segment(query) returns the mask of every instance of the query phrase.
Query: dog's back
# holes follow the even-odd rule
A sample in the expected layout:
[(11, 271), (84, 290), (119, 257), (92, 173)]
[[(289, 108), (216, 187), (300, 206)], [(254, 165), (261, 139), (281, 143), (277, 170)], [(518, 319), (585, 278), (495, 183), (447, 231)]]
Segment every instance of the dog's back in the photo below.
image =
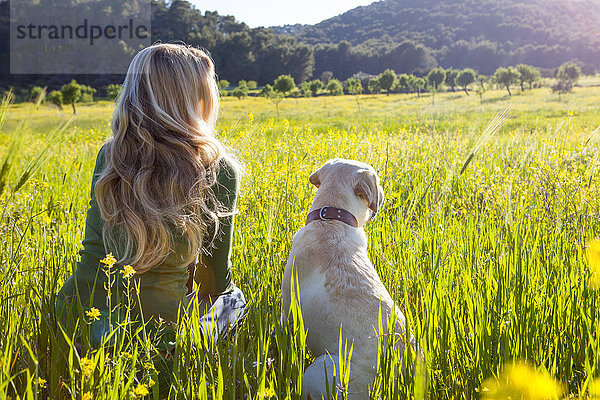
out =
[[(307, 343), (313, 354), (337, 353), (340, 327), (344, 338), (350, 343), (361, 344), (355, 348), (361, 352), (377, 352), (377, 341), (380, 307), (384, 330), (387, 334), (387, 320), (395, 307), (394, 303), (368, 258), (367, 251), (367, 241), (364, 230), (346, 226), (340, 222), (330, 221), (326, 222), (316, 221), (299, 230), (294, 237), (292, 247), (283, 278), (282, 288), (284, 313), (289, 310), (291, 295), (292, 270), (296, 274), (299, 286), (298, 294), (305, 327), (308, 332)], [(404, 329), (404, 317), (396, 307), (396, 332), (401, 333)]]
[(339, 371), (337, 364), (340, 330), (342, 335), (342, 348), (352, 346), (349, 399), (368, 399), (368, 389), (375, 377), (380, 338), (388, 341), (388, 320), (393, 312), (395, 317), (393, 332), (403, 334), (405, 326), (404, 317), (393, 301), (370, 261), (367, 252), (367, 239), (363, 226), (378, 209), (383, 199), (383, 193), (374, 170), (364, 163), (337, 159), (329, 161), (308, 179), (319, 189), (311, 207), (313, 213), (326, 208), (335, 208), (353, 216), (355, 224), (351, 224), (341, 218), (326, 219), (319, 211), (318, 219), (308, 219), (307, 224), (295, 234), (282, 281), (283, 319), (287, 317), (291, 302), (292, 282), (298, 282), (296, 290), (305, 328), (307, 332), (307, 346), (317, 358), (306, 371), (303, 383), (304, 393), (309, 392), (316, 398), (327, 392), (324, 385), (326, 375), (332, 377), (334, 367)]

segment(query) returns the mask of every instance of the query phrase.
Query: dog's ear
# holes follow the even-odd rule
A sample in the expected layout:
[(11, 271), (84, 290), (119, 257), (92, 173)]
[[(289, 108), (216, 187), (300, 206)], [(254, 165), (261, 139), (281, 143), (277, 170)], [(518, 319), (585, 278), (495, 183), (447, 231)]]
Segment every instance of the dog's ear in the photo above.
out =
[(315, 187), (319, 188), (319, 187), (321, 183), (319, 175), (319, 170), (318, 170), (314, 172), (309, 176), (309, 182), (315, 186)]
[(378, 211), (380, 206), (383, 202), (384, 195), (382, 190), (378, 183), (378, 176), (373, 171), (366, 169), (358, 171), (358, 177), (357, 182), (354, 188), (355, 195), (366, 200), (371, 210), (376, 214)]
[(331, 167), (331, 165), (335, 163), (338, 159), (337, 158), (335, 159), (331, 159), (327, 161), (319, 168), (309, 176), (309, 182), (318, 188), (319, 188), (322, 182), (322, 179), (327, 177), (327, 174), (324, 172), (327, 170)]

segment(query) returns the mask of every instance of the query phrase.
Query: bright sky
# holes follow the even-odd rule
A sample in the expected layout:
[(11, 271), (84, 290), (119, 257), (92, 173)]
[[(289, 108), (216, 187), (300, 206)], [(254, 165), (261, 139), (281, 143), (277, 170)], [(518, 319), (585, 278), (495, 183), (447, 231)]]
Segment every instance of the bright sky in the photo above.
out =
[(375, 0), (190, 0), (200, 12), (217, 10), (219, 14), (235, 16), (236, 20), (244, 22), (252, 28), (260, 26), (273, 26), (298, 23), (305, 24), (313, 24), (332, 17), (359, 6), (371, 4)]

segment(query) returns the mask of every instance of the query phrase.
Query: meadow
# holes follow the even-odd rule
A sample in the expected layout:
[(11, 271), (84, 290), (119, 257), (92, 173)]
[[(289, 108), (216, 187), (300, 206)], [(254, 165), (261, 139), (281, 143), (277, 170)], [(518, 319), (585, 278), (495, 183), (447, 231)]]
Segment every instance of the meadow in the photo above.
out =
[[(304, 346), (305, 335), (299, 323), (295, 328), (280, 328), (280, 283), (293, 235), (303, 224), (316, 190), (308, 181), (308, 176), (329, 158), (342, 157), (369, 162), (379, 173), (386, 197), (382, 211), (366, 226), (370, 258), (390, 293), (407, 317), (408, 325), (423, 349), (425, 361), (409, 368), (406, 376), (397, 376), (395, 355), (382, 351), (377, 380), (379, 390), (372, 398), (505, 398), (511, 389), (513, 398), (561, 398), (594, 396), (594, 379), (600, 376), (600, 304), (584, 254), (588, 242), (600, 233), (600, 178), (598, 168), (600, 149), (600, 87), (578, 87), (560, 98), (545, 87), (508, 96), (505, 91), (487, 91), (482, 98), (460, 92), (418, 96), (402, 94), (286, 99), (278, 106), (263, 98), (224, 99), (217, 133), (246, 166), (235, 225), (234, 280), (246, 295), (249, 312), (240, 330), (210, 351), (190, 339), (199, 328), (193, 319), (182, 325), (173, 361), (171, 398), (298, 399), (303, 369), (313, 360)], [(95, 154), (110, 134), (111, 101), (82, 105), (68, 127), (51, 134), (71, 114), (46, 105), (16, 104), (1, 112), (0, 158), (8, 166), (0, 172), (2, 215), (0, 221), (0, 398), (60, 398), (89, 399), (160, 398), (166, 389), (155, 390), (168, 372), (156, 372), (159, 354), (150, 337), (127, 335), (117, 345), (76, 351), (55, 323), (54, 296), (75, 266), (82, 239)], [(490, 119), (510, 105), (510, 117), (505, 126), (488, 137), (481, 137)]]

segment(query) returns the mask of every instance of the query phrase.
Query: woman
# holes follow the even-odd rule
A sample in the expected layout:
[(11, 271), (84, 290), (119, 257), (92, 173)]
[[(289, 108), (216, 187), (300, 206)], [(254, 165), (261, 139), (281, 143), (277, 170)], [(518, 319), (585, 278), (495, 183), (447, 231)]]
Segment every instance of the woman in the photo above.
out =
[[(114, 329), (116, 320), (123, 319), (126, 304), (133, 304), (132, 315), (142, 321), (165, 321), (173, 329), (182, 308), (199, 313), (216, 335), (240, 321), (245, 305), (244, 295), (231, 281), (231, 251), (234, 211), (239, 184), (238, 177), (239, 165), (213, 134), (220, 103), (213, 62), (204, 51), (188, 46), (171, 44), (157, 44), (144, 49), (136, 55), (130, 64), (112, 120), (112, 137), (99, 151), (92, 181), (90, 208), (87, 213), (81, 260), (72, 276), (65, 282), (57, 298), (57, 313), (62, 324), (71, 327), (78, 316), (83, 316), (90, 325), (90, 343), (96, 346)], [(196, 284), (196, 293), (192, 293), (192, 276)]]

